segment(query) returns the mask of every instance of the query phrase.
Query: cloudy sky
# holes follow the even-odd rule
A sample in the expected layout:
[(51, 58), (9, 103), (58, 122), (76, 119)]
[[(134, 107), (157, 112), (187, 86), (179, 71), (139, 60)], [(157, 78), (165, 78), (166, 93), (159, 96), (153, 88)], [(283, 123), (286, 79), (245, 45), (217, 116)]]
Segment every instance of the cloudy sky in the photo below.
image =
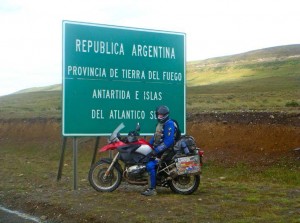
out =
[(257, 49), (281, 45), (300, 44), (300, 0), (294, 0), (159, 0), (148, 1), (138, 0), (62, 0), (58, 1), (40, 0), (0, 0), (0, 22), (1, 26), (0, 43), (0, 64), (0, 96), (12, 93), (25, 88), (45, 86), (61, 83), (62, 77), (62, 21), (66, 20), (131, 27), (180, 32), (186, 33), (187, 61), (206, 59), (208, 58), (235, 54)]

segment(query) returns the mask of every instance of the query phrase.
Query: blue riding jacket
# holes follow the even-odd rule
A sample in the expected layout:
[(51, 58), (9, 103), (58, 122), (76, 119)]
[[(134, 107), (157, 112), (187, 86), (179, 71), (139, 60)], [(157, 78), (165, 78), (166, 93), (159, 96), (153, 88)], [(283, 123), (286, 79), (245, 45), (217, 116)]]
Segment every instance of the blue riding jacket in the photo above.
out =
[[(168, 119), (164, 124), (163, 126), (162, 133), (161, 143), (157, 146), (154, 149), (157, 155), (161, 155), (164, 151), (173, 145), (175, 141), (175, 132), (176, 130), (174, 121), (170, 119)], [(150, 139), (149, 143), (152, 145), (154, 144), (154, 136)]]
[[(161, 156), (165, 150), (166, 150), (174, 144), (175, 140), (175, 135), (176, 129), (174, 121), (170, 119), (168, 119), (164, 124), (162, 130), (162, 135), (160, 141), (160, 143), (154, 148), (155, 154), (156, 152), (157, 157), (161, 157)], [(147, 163), (146, 168), (150, 175), (150, 188), (152, 188), (152, 189), (156, 187), (156, 169), (158, 162), (158, 160), (154, 159), (152, 159)], [(152, 145), (154, 144), (154, 140), (155, 136), (154, 136), (150, 139), (149, 143)]]

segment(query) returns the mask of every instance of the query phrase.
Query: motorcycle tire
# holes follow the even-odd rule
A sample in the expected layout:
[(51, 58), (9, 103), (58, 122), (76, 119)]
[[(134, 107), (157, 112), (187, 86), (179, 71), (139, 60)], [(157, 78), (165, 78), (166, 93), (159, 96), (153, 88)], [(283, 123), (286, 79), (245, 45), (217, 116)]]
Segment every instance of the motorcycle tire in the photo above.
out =
[(175, 193), (179, 194), (188, 195), (193, 193), (198, 189), (200, 182), (200, 175), (180, 175), (178, 176), (169, 182), (170, 189)]
[(91, 168), (89, 172), (88, 178), (91, 185), (96, 191), (103, 192), (111, 192), (118, 188), (121, 182), (122, 178), (122, 171), (119, 167), (118, 165), (114, 165), (110, 171), (110, 173), (105, 178), (105, 173), (109, 167), (111, 163), (101, 160), (97, 162), (91, 167)]

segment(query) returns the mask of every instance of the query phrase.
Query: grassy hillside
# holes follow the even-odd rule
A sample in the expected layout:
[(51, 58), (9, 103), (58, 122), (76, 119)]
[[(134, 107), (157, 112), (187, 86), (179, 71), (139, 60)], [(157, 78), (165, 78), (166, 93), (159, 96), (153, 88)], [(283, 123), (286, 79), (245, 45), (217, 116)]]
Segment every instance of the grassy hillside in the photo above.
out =
[[(300, 45), (283, 46), (257, 50), (241, 54), (190, 62), (187, 63), (187, 112), (237, 111), (271, 111), (300, 112)], [(53, 85), (48, 87), (27, 89), (20, 91), (15, 94), (0, 97), (0, 118), (52, 117), (61, 117), (61, 85)]]
[(203, 111), (220, 110), (224, 111), (243, 110), (255, 110), (286, 111), (299, 112), (300, 98), (300, 45), (293, 45), (291, 46), (285, 46), (253, 51), (247, 53), (230, 56), (191, 62), (187, 64), (187, 80), (188, 110), (193, 111)]
[(47, 117), (48, 118), (61, 118), (61, 92), (62, 86), (59, 84), (51, 85), (52, 86), (30, 88), (22, 90), (10, 95), (0, 97), (0, 119), (17, 118)]
[(15, 118), (24, 118), (41, 117), (45, 117), (49, 118), (53, 117), (57, 118), (61, 117), (61, 91), (42, 91), (38, 92), (33, 92), (17, 94), (13, 94), (6, 96), (0, 97), (0, 119)]

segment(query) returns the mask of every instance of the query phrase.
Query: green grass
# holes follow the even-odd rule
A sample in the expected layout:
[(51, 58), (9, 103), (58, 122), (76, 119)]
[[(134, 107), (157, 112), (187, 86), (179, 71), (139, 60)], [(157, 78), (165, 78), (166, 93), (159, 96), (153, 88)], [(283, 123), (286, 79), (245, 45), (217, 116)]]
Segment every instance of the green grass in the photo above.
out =
[[(132, 189), (121, 188), (111, 193), (99, 193), (93, 190), (87, 180), (87, 175), (90, 165), (93, 149), (93, 141), (79, 140), (78, 159), (78, 191), (72, 191), (73, 183), (72, 150), (71, 141), (68, 141), (63, 170), (62, 180), (56, 183), (60, 148), (60, 142), (46, 141), (41, 140), (24, 142), (11, 139), (1, 141), (0, 158), (1, 177), (0, 194), (0, 204), (23, 204), (24, 209), (32, 204), (36, 215), (45, 215), (57, 219), (59, 213), (63, 214), (60, 218), (92, 221), (117, 222), (141, 222), (200, 222), (227, 222), (231, 223), (242, 222), (299, 222), (300, 193), (299, 189), (300, 181), (299, 166), (286, 166), (283, 161), (276, 166), (257, 167), (253, 168), (251, 165), (240, 163), (231, 167), (223, 166), (219, 163), (209, 162), (204, 164), (200, 188), (193, 195), (185, 196), (173, 194), (169, 189), (158, 188), (159, 196), (147, 198), (139, 195), (143, 188), (128, 187)], [(55, 211), (49, 211), (50, 207), (55, 207)], [(153, 216), (160, 216), (154, 219)]]

